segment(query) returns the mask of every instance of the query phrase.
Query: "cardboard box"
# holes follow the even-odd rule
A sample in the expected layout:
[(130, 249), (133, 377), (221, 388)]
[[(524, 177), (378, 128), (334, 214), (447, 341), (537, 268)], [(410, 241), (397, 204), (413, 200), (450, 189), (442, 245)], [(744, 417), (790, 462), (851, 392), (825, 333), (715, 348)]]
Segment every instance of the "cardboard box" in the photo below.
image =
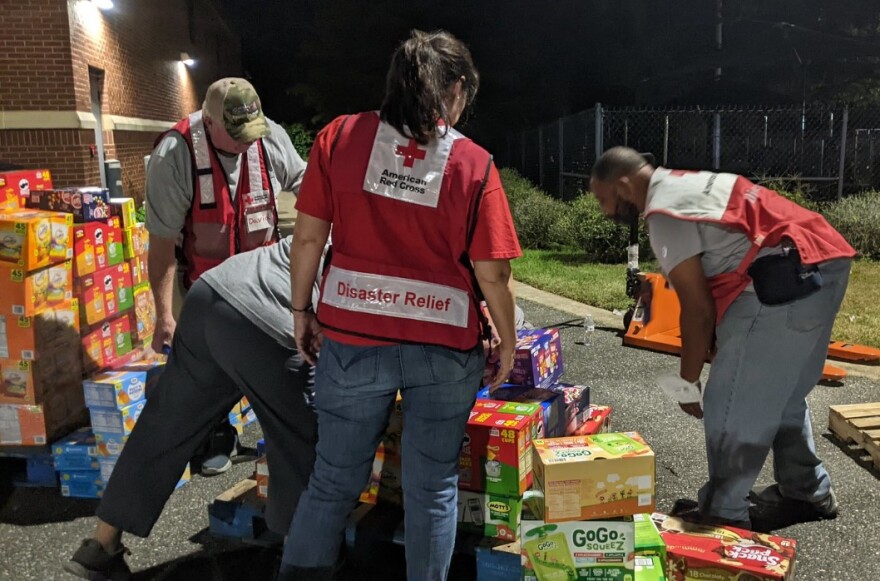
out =
[(82, 331), (83, 363), (84, 370), (88, 373), (107, 368), (116, 367), (130, 363), (129, 355), (135, 351), (131, 336), (131, 322), (127, 314), (111, 320), (105, 321), (93, 326), (84, 326)]
[(667, 556), (667, 566), (671, 579), (678, 581), (692, 581), (710, 579), (722, 581), (742, 581), (749, 579), (764, 581), (787, 581), (794, 578), (796, 550), (796, 540), (748, 531), (731, 527), (716, 527), (689, 523), (679, 518), (653, 513), (652, 518), (666, 544)]
[(103, 222), (90, 222), (90, 223), (74, 225), (74, 242), (75, 276), (80, 277), (93, 273), (98, 270), (103, 270), (111, 265), (108, 258), (107, 243), (112, 228)]
[(109, 193), (107, 189), (96, 187), (82, 187), (78, 188), (64, 188), (38, 192), (32, 191), (27, 204), (28, 208), (37, 208), (50, 211), (71, 214), (75, 223), (83, 223), (106, 220), (109, 216)]
[(145, 282), (135, 286), (133, 289), (133, 302), (134, 310), (130, 314), (131, 320), (132, 338), (133, 342), (146, 341), (154, 334), (157, 317), (156, 308), (152, 291), (149, 282)]
[[(508, 380), (512, 384), (546, 388), (557, 382), (564, 372), (561, 341), (558, 329), (533, 329), (516, 331), (518, 339), (515, 354), (514, 365)], [(487, 364), (487, 368), (484, 374), (484, 386), (493, 375), (497, 365)]]
[(94, 325), (104, 320), (125, 312), (134, 306), (134, 300), (130, 267), (126, 261), (118, 265), (107, 268), (74, 280), (74, 292), (80, 300), (82, 323), (89, 325)]
[(235, 405), (228, 415), (229, 422), (236, 430), (240, 435), (243, 431), (244, 426), (251, 424), (257, 420), (255, 413), (253, 410), (246, 397), (243, 397), (238, 404)]
[(54, 356), (69, 350), (79, 350), (79, 314), (77, 300), (73, 300), (48, 308), (30, 317), (0, 315), (0, 359), (11, 359), (32, 361), (44, 356)]
[(124, 236), (123, 232), (120, 228), (110, 227), (107, 231), (106, 248), (107, 246), (107, 260), (109, 267), (120, 264), (125, 260), (124, 251)]
[(635, 572), (634, 581), (666, 581), (664, 561), (656, 556), (639, 556), (637, 552), (635, 559), (634, 574)]
[(610, 432), (612, 407), (606, 406), (591, 404), (588, 411), (588, 417), (581, 425), (577, 427), (572, 435), (585, 436)]
[(18, 267), (26, 271), (31, 271), (72, 259), (73, 255), (73, 237), (71, 217), (67, 214), (26, 210), (0, 211), (0, 260)]
[(541, 406), (543, 415), (539, 431), (535, 437), (540, 438), (546, 438), (561, 437), (565, 435), (565, 431), (568, 423), (564, 416), (565, 412), (562, 395), (548, 389), (534, 388), (522, 386), (511, 385), (503, 386), (490, 396), (488, 387), (484, 388), (477, 393), (478, 400), (506, 402), (527, 403)]
[(527, 405), (535, 411), (530, 415), (514, 415), (491, 411), (471, 410), (460, 455), (459, 474), (459, 488), (509, 497), (520, 497), (532, 483), (532, 432), (541, 413), (540, 407), (527, 404), (516, 405)]
[(375, 454), (370, 476), (366, 484), (364, 489), (359, 498), (361, 503), (374, 505), (378, 503), (378, 495), (381, 482), (381, 478), (385, 457), (385, 451), (384, 444), (380, 441), (379, 445)]
[(118, 410), (96, 409), (89, 409), (92, 427), (99, 450), (99, 455), (105, 455), (100, 453), (102, 445), (112, 456), (113, 449), (121, 449), (134, 427), (138, 418), (143, 410), (146, 402), (142, 400)]
[(53, 393), (40, 405), (0, 404), (0, 445), (45, 445), (87, 422), (87, 416), (81, 390), (70, 389), (57, 393)]
[(0, 263), (0, 314), (24, 317), (31, 317), (45, 310), (69, 302), (73, 296), (73, 282), (71, 260), (38, 270), (29, 272), (11, 265)]
[(96, 441), (90, 427), (84, 427), (53, 443), (52, 448), (52, 453), (55, 469), (59, 471), (82, 470), (96, 470), (100, 469)]
[(42, 403), (54, 395), (67, 391), (76, 390), (75, 386), (79, 381), (80, 370), (78, 353), (74, 352), (60, 353), (61, 357), (57, 362), (54, 358), (47, 357), (34, 361), (0, 359), (0, 403), (32, 405)]
[(537, 440), (534, 443), (534, 470), (536, 487), (544, 493), (542, 518), (547, 522), (618, 517), (653, 511), (654, 503), (655, 459), (653, 452), (637, 432), (627, 432)]
[(666, 546), (653, 521), (650, 514), (644, 513), (633, 515), (635, 530), (635, 550), (637, 555), (645, 557), (650, 557), (654, 556), (658, 557), (663, 568), (660, 572), (665, 572), (665, 566), (667, 559)]
[(42, 168), (37, 170), (21, 170), (0, 172), (0, 210), (10, 210), (25, 207), (31, 191), (40, 191), (51, 190), (53, 186), (50, 171)]
[(521, 548), (519, 542), (500, 544), (496, 541), (486, 539), (475, 548), (477, 575), (477, 581), (504, 581), (519, 580), (521, 576)]
[(136, 217), (136, 204), (134, 198), (109, 198), (109, 210), (111, 216), (119, 217), (123, 229), (129, 229), (135, 226), (137, 222)]
[(62, 496), (68, 497), (87, 498), (98, 498), (102, 497), (104, 489), (104, 484), (101, 478), (101, 472), (98, 470), (88, 470), (84, 471), (63, 471), (59, 472), (60, 486)]
[(609, 521), (595, 520), (550, 524), (540, 521), (522, 521), (521, 553), (522, 579), (526, 581), (568, 581), (602, 579), (614, 579), (618, 581), (632, 580), (634, 573), (634, 532), (632, 520), (621, 520)]
[(256, 460), (255, 465), (255, 479), (257, 484), (256, 493), (259, 498), (268, 498), (268, 492), (269, 470), (267, 459), (264, 455)]
[(117, 367), (117, 371), (129, 371), (141, 373), (144, 375), (145, 390), (144, 388), (145, 398), (149, 398), (150, 393), (158, 381), (165, 368), (166, 362), (163, 360), (146, 359), (121, 365)]
[[(101, 483), (104, 487), (108, 484), (119, 458), (117, 454), (116, 456), (99, 456), (98, 461), (99, 471)], [(176, 490), (191, 480), (190, 464), (187, 464), (182, 475), (175, 486)]]
[(565, 431), (561, 436), (570, 435), (582, 424), (590, 417), (589, 411), (590, 407), (590, 387), (583, 385), (576, 385), (564, 383), (559, 383), (547, 388), (552, 391), (561, 394), (563, 399), (563, 408), (564, 412), (563, 416), (566, 422)]
[(145, 254), (140, 256), (136, 256), (128, 260), (130, 266), (132, 277), (132, 281), (134, 286), (144, 283), (149, 283), (149, 279), (148, 262)]
[(460, 490), (458, 494), (458, 530), (509, 541), (517, 540), (522, 510), (522, 499), (518, 497), (507, 497), (471, 491)]
[(123, 230), (123, 245), (124, 255), (126, 259), (131, 259), (137, 256), (141, 256), (146, 254), (149, 247), (149, 235), (143, 223), (136, 223), (133, 227)]
[(83, 382), (84, 397), (87, 407), (93, 410), (101, 409), (110, 410), (119, 410), (145, 399), (146, 373), (127, 371), (112, 371), (97, 375)]
[(510, 401), (501, 401), (486, 399), (477, 399), (471, 411), (478, 412), (499, 413), (515, 417), (524, 416), (530, 416), (534, 419), (530, 433), (532, 440), (539, 438), (545, 432), (544, 419), (544, 411), (543, 406), (539, 403), (520, 402)]

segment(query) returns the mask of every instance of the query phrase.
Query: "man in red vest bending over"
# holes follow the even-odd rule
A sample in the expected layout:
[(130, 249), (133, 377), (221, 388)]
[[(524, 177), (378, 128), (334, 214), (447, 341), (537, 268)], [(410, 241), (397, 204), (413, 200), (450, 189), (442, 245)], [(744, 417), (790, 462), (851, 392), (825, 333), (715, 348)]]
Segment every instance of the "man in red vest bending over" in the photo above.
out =
[[(146, 227), (150, 234), (148, 268), (157, 308), (157, 324), (152, 346), (157, 353), (171, 345), (176, 326), (174, 288), (179, 265), (183, 271), (179, 284), (185, 291), (206, 271), (233, 255), (278, 242), (277, 194), (283, 190), (298, 193), (306, 164), (297, 153), (284, 129), (264, 116), (256, 90), (248, 81), (238, 78), (224, 78), (215, 82), (208, 88), (202, 109), (183, 119), (157, 140), (147, 171)], [(201, 473), (209, 475), (223, 472), (231, 466), (229, 455), (235, 448), (235, 432), (225, 421), (217, 429), (204, 455)]]

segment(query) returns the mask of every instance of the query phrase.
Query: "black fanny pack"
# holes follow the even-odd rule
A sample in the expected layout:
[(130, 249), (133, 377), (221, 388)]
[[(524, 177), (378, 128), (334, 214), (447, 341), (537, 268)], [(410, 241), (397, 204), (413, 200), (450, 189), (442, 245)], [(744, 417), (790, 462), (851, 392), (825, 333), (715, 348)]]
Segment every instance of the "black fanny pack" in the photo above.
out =
[(792, 302), (810, 295), (816, 292), (821, 288), (823, 283), (821, 273), (816, 265), (804, 265), (801, 261), (799, 251), (795, 248), (784, 248), (782, 254), (766, 256), (755, 260), (748, 269), (748, 275), (752, 278), (757, 297), (762, 304), (769, 305), (778, 305)]

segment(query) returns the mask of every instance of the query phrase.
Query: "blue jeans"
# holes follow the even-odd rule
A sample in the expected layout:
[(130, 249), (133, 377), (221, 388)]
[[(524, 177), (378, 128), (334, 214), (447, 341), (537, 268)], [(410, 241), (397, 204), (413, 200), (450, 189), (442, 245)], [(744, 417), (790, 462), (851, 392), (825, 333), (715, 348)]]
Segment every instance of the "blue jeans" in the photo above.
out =
[(771, 306), (761, 304), (753, 293), (743, 293), (728, 310), (716, 331), (718, 350), (711, 367), (703, 402), (709, 481), (700, 491), (700, 509), (704, 514), (734, 520), (748, 520), (748, 497), (771, 449), (774, 453), (774, 474), (783, 496), (811, 502), (823, 499), (830, 491), (830, 478), (816, 452), (806, 397), (820, 379), (835, 318), (846, 291), (851, 260), (841, 259), (819, 264), (824, 286), (817, 292), (790, 304)]
[(315, 396), (319, 430), (316, 462), (308, 487), (299, 501), (284, 550), (281, 568), (328, 568), (336, 562), (343, 538), (345, 524), (369, 478), (373, 458), (386, 426), (399, 389), (403, 397), (402, 482), (405, 506), (405, 534), (408, 578), (414, 581), (446, 579), (453, 551), (457, 518), (457, 491), (459, 455), (467, 421), (479, 388), (485, 361), (481, 346), (467, 353), (428, 345), (401, 345), (374, 347), (352, 346), (325, 338), (317, 366)]

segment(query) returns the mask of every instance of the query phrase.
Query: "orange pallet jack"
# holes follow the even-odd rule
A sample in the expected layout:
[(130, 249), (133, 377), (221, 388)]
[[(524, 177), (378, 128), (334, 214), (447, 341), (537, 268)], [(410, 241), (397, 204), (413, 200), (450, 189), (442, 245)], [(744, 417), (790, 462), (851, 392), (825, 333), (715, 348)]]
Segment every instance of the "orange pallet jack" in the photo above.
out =
[[(625, 345), (672, 354), (681, 354), (680, 305), (676, 294), (662, 275), (648, 272), (645, 277), (652, 285), (652, 300), (650, 305), (637, 304), (623, 340)], [(829, 346), (829, 357), (846, 361), (864, 363), (880, 361), (880, 350), (866, 346), (836, 341), (832, 341)], [(848, 375), (845, 370), (829, 364), (825, 364), (822, 379), (826, 381), (840, 381)], [(650, 314), (649, 321), (644, 323), (646, 306)]]

